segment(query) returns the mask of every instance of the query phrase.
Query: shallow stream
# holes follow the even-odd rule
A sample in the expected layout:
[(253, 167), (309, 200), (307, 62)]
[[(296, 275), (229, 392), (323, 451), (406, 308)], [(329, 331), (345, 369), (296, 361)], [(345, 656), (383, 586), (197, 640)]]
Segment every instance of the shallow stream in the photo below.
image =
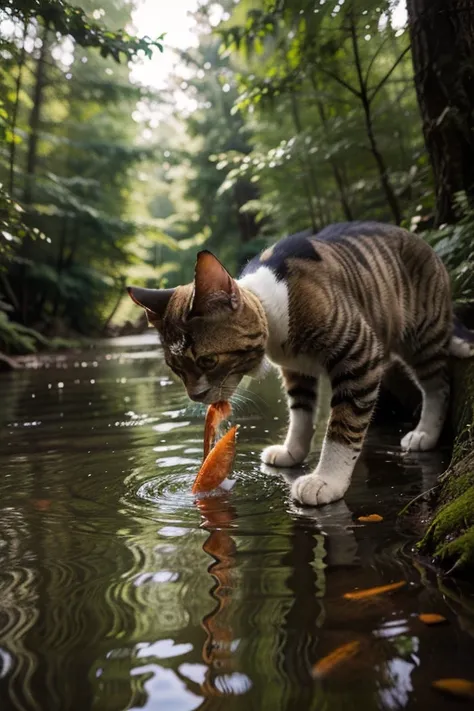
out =
[[(408, 553), (412, 541), (397, 521), (397, 514), (410, 499), (431, 486), (450, 458), (447, 450), (410, 457), (400, 453), (398, 428), (373, 430), (345, 501), (317, 510), (298, 508), (289, 499), (289, 475), (261, 466), (258, 453), (266, 444), (282, 440), (287, 410), (277, 378), (271, 376), (245, 393), (232, 418), (241, 425), (232, 489), (196, 502), (189, 492), (202, 458), (203, 408), (189, 404), (183, 389), (167, 369), (153, 336), (118, 340), (84, 352), (30, 361), (25, 369), (0, 377), (0, 708), (50, 711), (199, 710), (254, 711), (408, 709), (457, 709), (460, 703), (432, 689), (431, 682), (442, 677), (474, 678), (474, 600), (415, 565)], [(320, 658), (347, 642), (358, 642), (359, 653), (320, 680), (311, 669)], [(345, 592), (406, 580), (398, 591), (365, 600), (344, 600)], [(433, 611), (447, 617), (447, 623), (433, 628), (422, 624), (417, 615)], [(357, 517), (376, 512), (383, 522), (362, 524)], [(320, 442), (327, 412), (323, 405), (318, 432)], [(314, 453), (305, 471), (317, 460), (318, 436)]]

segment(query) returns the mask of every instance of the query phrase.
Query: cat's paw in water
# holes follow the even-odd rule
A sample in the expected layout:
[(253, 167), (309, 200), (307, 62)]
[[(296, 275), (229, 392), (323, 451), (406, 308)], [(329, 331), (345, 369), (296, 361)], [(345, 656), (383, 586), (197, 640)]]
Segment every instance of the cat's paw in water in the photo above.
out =
[(423, 451), (427, 451), (433, 449), (437, 443), (437, 438), (425, 431), (421, 431), (413, 430), (403, 437), (401, 441), (401, 449), (408, 452)]
[(289, 452), (285, 445), (271, 445), (263, 450), (261, 457), (261, 461), (265, 464), (276, 467), (292, 467), (302, 463), (305, 459), (305, 455), (296, 453), (294, 454)]
[(299, 477), (293, 484), (291, 490), (292, 498), (303, 505), (312, 506), (318, 506), (328, 504), (342, 499), (349, 485), (343, 485), (336, 480), (331, 481), (330, 479), (327, 481), (317, 474), (310, 474)]

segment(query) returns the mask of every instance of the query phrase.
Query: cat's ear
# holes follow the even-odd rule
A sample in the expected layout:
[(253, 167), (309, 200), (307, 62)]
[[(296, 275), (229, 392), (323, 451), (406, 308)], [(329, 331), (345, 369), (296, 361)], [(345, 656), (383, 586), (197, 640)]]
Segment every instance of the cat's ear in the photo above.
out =
[(159, 325), (163, 319), (166, 309), (171, 298), (176, 289), (151, 289), (132, 286), (128, 286), (127, 290), (132, 300), (138, 305), (145, 309), (149, 323), (155, 326)]
[(228, 311), (236, 311), (240, 304), (240, 293), (237, 283), (214, 255), (206, 250), (198, 252), (195, 268), (194, 291), (192, 304), (190, 312), (190, 317), (205, 315)]

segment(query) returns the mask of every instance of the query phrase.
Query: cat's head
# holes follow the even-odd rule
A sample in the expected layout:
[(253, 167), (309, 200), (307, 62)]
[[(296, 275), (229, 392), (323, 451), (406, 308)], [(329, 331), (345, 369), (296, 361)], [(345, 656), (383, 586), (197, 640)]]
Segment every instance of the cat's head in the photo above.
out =
[(257, 370), (262, 363), (268, 334), (266, 318), (259, 300), (249, 291), (239, 286), (217, 259), (209, 251), (201, 251), (197, 257), (194, 282), (171, 289), (146, 289), (138, 287), (127, 287), (132, 300), (145, 309), (149, 322), (156, 327), (160, 335), (167, 364), (182, 380), (191, 399), (208, 404), (220, 400), (229, 400), (243, 376)]

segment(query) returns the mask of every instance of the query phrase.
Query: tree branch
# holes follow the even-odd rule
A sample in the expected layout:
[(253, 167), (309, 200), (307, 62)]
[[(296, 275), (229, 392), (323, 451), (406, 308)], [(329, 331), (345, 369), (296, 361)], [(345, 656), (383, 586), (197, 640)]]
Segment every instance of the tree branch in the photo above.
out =
[(376, 59), (377, 58), (384, 47), (390, 36), (386, 36), (383, 40), (379, 46), (374, 53), (368, 65), (365, 75), (365, 84), (367, 85), (369, 80), (369, 76), (373, 65)]
[(362, 95), (353, 87), (344, 80), (338, 75), (333, 72), (332, 71), (320, 66), (319, 68), (323, 73), (332, 78), (338, 83), (349, 91), (359, 99)]
[(354, 19), (353, 10), (350, 11), (350, 32), (355, 63), (359, 84), (360, 90), (357, 94), (364, 104), (368, 100), (367, 85), (362, 73), (362, 69), (355, 23)]
[(387, 73), (380, 81), (373, 91), (371, 93), (369, 101), (372, 102), (377, 94), (384, 85), (388, 80), (395, 69), (410, 49), (410, 46), (407, 46), (397, 59), (391, 68)]

